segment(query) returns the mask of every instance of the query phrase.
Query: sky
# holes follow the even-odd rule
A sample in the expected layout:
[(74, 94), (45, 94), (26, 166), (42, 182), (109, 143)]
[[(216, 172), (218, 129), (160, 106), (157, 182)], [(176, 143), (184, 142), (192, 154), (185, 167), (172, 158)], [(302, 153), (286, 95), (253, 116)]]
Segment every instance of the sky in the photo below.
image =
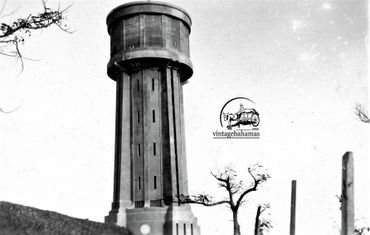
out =
[[(366, 1), (335, 1), (331, 0), (281, 1), (220, 0), (192, 1), (171, 0), (166, 2), (177, 5), (188, 11), (193, 21), (190, 39), (190, 55), (194, 68), (194, 73), (188, 84), (184, 85), (184, 104), (189, 185), (190, 193), (206, 192), (221, 198), (226, 195), (217, 185), (210, 172), (232, 164), (244, 180), (248, 182), (247, 167), (257, 162), (265, 167), (271, 178), (262, 188), (249, 197), (246, 205), (239, 210), (242, 234), (252, 234), (255, 213), (258, 203), (271, 203), (271, 208), (265, 217), (271, 219), (273, 226), (269, 234), (287, 234), (289, 230), (290, 190), (291, 180), (297, 180), (297, 211), (296, 234), (337, 234), (340, 226), (340, 211), (337, 196), (341, 191), (341, 157), (347, 151), (354, 152), (356, 224), (370, 226), (370, 192), (368, 188), (369, 144), (369, 125), (357, 120), (353, 109), (358, 102), (368, 107), (368, 64), (367, 51), (368, 29), (368, 7)], [(68, 34), (55, 27), (32, 33), (21, 48), (23, 55), (36, 61), (25, 60), (23, 73), (19, 61), (6, 57), (0, 57), (0, 107), (5, 111), (19, 108), (14, 112), (0, 115), (0, 200), (8, 201), (102, 222), (110, 209), (113, 193), (114, 130), (115, 106), (115, 84), (106, 74), (106, 65), (109, 59), (109, 36), (106, 30), (105, 18), (111, 9), (128, 1), (56, 1), (48, 0), (48, 6), (62, 9), (72, 4), (66, 22), (74, 33)], [(219, 123), (219, 114), (226, 101), (240, 96), (252, 99), (260, 115), (260, 139), (213, 139), (212, 132), (222, 129)], [(232, 233), (231, 214), (227, 208), (191, 206), (201, 226), (203, 235), (223, 235)], [(12, 16), (0, 18), (1, 22), (41, 11), (41, 0), (18, 1), (6, 1), (5, 13), (17, 10)]]

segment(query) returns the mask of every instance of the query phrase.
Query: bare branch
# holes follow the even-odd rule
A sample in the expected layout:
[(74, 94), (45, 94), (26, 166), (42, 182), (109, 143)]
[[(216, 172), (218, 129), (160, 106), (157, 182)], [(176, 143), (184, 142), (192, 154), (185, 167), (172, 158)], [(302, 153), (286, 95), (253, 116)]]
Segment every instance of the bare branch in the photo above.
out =
[(2, 5), (0, 9), (0, 17), (3, 12), (5, 8), (7, 1), (8, 0), (4, 0)]
[(204, 194), (199, 194), (197, 195), (182, 195), (179, 197), (180, 201), (180, 203), (185, 204), (198, 204), (209, 207), (224, 204), (229, 204), (229, 201), (225, 200), (217, 201), (213, 201), (213, 199), (211, 196)]
[[(69, 33), (74, 33), (63, 23), (66, 14), (72, 5), (67, 6), (64, 10), (53, 10), (46, 6), (46, 1), (42, 1), (44, 11), (35, 15), (30, 14), (25, 18), (20, 18), (10, 23), (0, 23), (0, 44), (4, 44), (9, 46), (7, 51), (2, 50), (0, 54), (16, 58), (20, 60), (21, 64), (21, 73), (24, 68), (24, 63), (23, 59), (27, 59), (22, 56), (22, 54), (19, 45), (25, 43), (25, 35), (29, 37), (32, 31), (50, 27), (50, 26), (55, 25), (63, 31)], [(1, 8), (1, 12), (5, 6), (5, 2)]]
[(19, 105), (19, 106), (12, 110), (6, 111), (2, 108), (0, 106), (0, 112), (3, 113), (8, 114), (14, 112), (20, 108), (22, 104)]
[(20, 9), (20, 7), (17, 7), (16, 9), (9, 13), (4, 15), (0, 15), (0, 19), (3, 18), (7, 17), (12, 15)]
[[(256, 174), (256, 176), (253, 173), (251, 168), (248, 168), (248, 172), (251, 176), (253, 178), (254, 182), (251, 187), (245, 190), (239, 197), (236, 204), (236, 207), (239, 207), (241, 204), (244, 197), (248, 194), (252, 192), (257, 190), (258, 185), (263, 182), (267, 181), (268, 177), (269, 178), (271, 177), (267, 174)], [(258, 178), (256, 178), (257, 175)]]
[(370, 123), (370, 120), (366, 109), (363, 105), (359, 104), (356, 104), (355, 109), (355, 114), (359, 120), (365, 123)]

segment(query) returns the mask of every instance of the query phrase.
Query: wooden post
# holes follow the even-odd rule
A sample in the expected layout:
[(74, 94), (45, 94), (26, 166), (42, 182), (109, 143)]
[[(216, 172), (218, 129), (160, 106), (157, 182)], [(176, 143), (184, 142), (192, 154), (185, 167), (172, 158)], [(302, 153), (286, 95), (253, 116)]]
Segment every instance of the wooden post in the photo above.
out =
[(342, 159), (342, 184), (341, 207), (341, 235), (353, 235), (354, 233), (354, 175), (354, 171), (353, 156), (352, 152), (346, 152)]
[(296, 180), (292, 180), (291, 187), (291, 205), (290, 222), (290, 235), (295, 235), (295, 223), (296, 205)]

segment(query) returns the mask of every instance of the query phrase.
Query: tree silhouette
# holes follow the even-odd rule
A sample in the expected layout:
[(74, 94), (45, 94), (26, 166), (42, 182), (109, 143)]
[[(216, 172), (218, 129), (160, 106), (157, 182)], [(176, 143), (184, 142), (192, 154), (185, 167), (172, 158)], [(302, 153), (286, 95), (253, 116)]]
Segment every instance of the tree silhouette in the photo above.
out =
[[(71, 5), (62, 10), (59, 8), (54, 10), (46, 6), (46, 1), (44, 0), (42, 1), (43, 7), (43, 11), (34, 15), (35, 14), (29, 14), (28, 16), (19, 18), (14, 21), (7, 23), (0, 22), (0, 54), (6, 56), (12, 57), (20, 60), (21, 64), (22, 72), (24, 67), (23, 59), (27, 59), (22, 54), (20, 50), (20, 45), (24, 44), (25, 38), (31, 36), (31, 32), (37, 30), (50, 27), (51, 25), (55, 25), (63, 31), (69, 33), (73, 33), (63, 22), (66, 18), (66, 14), (71, 6)], [(14, 11), (7, 15), (3, 13), (6, 5), (6, 0), (4, 0), (0, 8), (0, 20), (10, 15), (14, 14)]]
[(218, 181), (218, 186), (226, 191), (227, 195), (223, 200), (215, 200), (214, 197), (207, 194), (187, 195), (180, 195), (179, 199), (181, 203), (198, 204), (209, 207), (219, 205), (225, 205), (229, 207), (232, 212), (233, 218), (233, 225), (234, 235), (241, 235), (240, 226), (238, 220), (238, 213), (239, 209), (245, 201), (247, 195), (253, 192), (258, 190), (259, 186), (270, 178), (269, 174), (264, 173), (260, 173), (263, 166), (256, 164), (248, 168), (248, 172), (252, 179), (251, 183), (247, 185), (241, 180), (238, 179), (237, 173), (232, 167), (228, 166), (223, 170), (216, 173), (211, 172), (212, 176)]
[[(70, 33), (74, 33), (67, 26), (64, 22), (66, 18), (66, 14), (71, 6), (70, 5), (62, 10), (58, 6), (58, 9), (52, 9), (46, 6), (46, 0), (42, 0), (43, 10), (42, 12), (35, 14), (29, 14), (28, 16), (19, 18), (13, 21), (5, 23), (6, 22), (0, 22), (0, 55), (6, 56), (14, 58), (18, 61), (19, 59), (21, 66), (21, 70), (19, 74), (23, 72), (24, 66), (23, 59), (30, 59), (23, 56), (20, 49), (20, 45), (24, 44), (26, 38), (31, 36), (32, 31), (43, 29), (55, 25), (65, 32)], [(3, 0), (2, 4), (0, 4), (0, 20), (12, 15), (17, 11), (17, 9), (12, 12), (8, 14), (4, 14), (4, 12), (7, 1)], [(0, 106), (0, 113), (11, 113), (17, 110), (19, 106), (12, 110), (5, 110)]]

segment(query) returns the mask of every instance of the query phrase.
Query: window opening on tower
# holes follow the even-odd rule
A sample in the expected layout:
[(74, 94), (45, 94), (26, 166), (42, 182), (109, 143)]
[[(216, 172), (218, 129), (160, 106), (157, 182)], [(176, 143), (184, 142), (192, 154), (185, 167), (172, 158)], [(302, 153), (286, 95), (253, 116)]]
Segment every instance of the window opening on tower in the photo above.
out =
[(154, 189), (157, 189), (157, 176), (154, 176)]
[(153, 155), (156, 156), (156, 143), (153, 143)]

